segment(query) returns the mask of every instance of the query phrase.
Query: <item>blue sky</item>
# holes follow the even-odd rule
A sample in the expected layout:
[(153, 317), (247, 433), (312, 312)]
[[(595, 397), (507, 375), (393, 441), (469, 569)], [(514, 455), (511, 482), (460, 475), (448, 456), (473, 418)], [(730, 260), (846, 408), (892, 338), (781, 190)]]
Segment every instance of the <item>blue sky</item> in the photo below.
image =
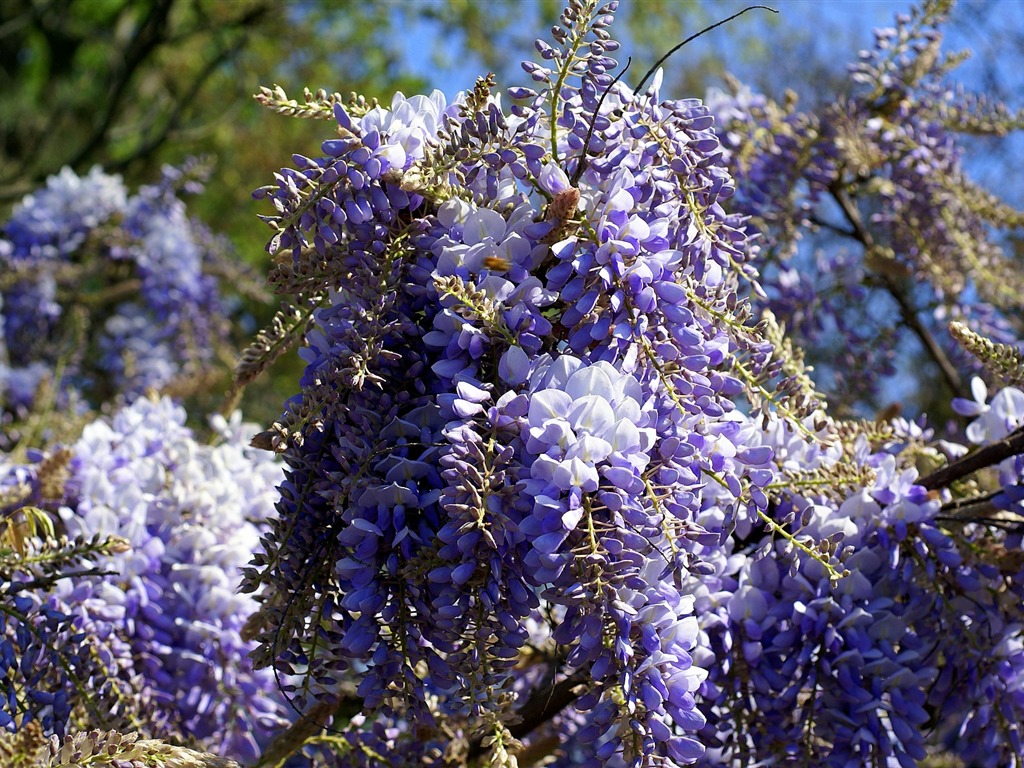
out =
[[(783, 57), (787, 54), (784, 42), (795, 33), (810, 39), (822, 56), (840, 65), (853, 59), (859, 49), (871, 45), (873, 28), (892, 25), (895, 14), (909, 10), (911, 3), (886, 0), (768, 0), (764, 3), (779, 11), (777, 25), (769, 25), (767, 12), (751, 11), (748, 15), (761, 37)], [(424, 75), (431, 84), (449, 93), (471, 86), (476, 76), (484, 72), (483, 64), (464, 53), (459, 40), (438, 40), (437, 26), (423, 22), (404, 34), (408, 43), (404, 53), (410, 68)], [(959, 18), (971, 11), (980, 11), (989, 19), (990, 29), (986, 30), (967, 24), (954, 25), (947, 32), (947, 45), (953, 48), (969, 47), (977, 52), (976, 58), (1014, 59), (1006, 67), (1007, 74), (1019, 71), (1020, 55), (1006, 57), (1005, 40), (992, 38), (991, 29), (1011, 30), (1024, 36), (1024, 0), (967, 0), (961, 2), (955, 12)], [(731, 70), (743, 79), (753, 73), (743, 71), (742, 61), (733, 43), (736, 36), (726, 25), (693, 43), (693, 61), (702, 48), (719, 51), (728, 62), (737, 64)], [(718, 0), (703, 4), (712, 18), (725, 18), (753, 3), (749, 0)], [(547, 33), (538, 22), (535, 0), (520, 0), (522, 24), (535, 30), (537, 37)], [(440, 67), (423, 54), (435, 45), (441, 49), (450, 63)], [(622, 0), (622, 9), (631, 4), (643, 6), (645, 0)], [(970, 80), (972, 67), (969, 63), (964, 70), (965, 79)], [(678, 53), (674, 63), (686, 60), (686, 51)], [(510, 52), (511, 57), (522, 58), (524, 52)], [(415, 2), (432, 2), (436, 0), (411, 0)], [(698, 94), (672, 94), (677, 97)], [(631, 53), (627, 44), (623, 54)]]

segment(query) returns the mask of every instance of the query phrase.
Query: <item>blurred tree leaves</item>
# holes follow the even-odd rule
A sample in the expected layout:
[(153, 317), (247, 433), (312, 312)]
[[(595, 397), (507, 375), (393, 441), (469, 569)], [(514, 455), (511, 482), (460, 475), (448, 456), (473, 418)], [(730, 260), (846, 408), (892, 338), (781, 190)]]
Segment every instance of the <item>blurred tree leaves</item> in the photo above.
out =
[(5, 181), (1, 192), (6, 200), (30, 190), (43, 177), (67, 164), (79, 170), (98, 162), (111, 171), (125, 170), (135, 164), (147, 164), (153, 153), (169, 141), (180, 140), (184, 129), (194, 122), (201, 96), (207, 94), (225, 68), (249, 43), (249, 32), (267, 19), (271, 7), (266, 0), (242, 0), (236, 3), (184, 3), (173, 0), (97, 0), (88, 3), (65, 0), (10, 0), (0, 5), (0, 86), (6, 103), (0, 119), (0, 175)]

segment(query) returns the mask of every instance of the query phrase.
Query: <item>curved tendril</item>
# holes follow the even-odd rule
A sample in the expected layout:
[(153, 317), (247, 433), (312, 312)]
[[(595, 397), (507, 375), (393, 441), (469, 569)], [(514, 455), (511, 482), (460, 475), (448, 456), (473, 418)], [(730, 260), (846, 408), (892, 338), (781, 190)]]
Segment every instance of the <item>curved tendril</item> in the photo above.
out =
[(648, 80), (667, 59), (677, 51), (696, 38), (720, 26), (729, 22), (750, 10), (761, 9), (769, 11), (777, 14), (777, 10), (768, 6), (762, 5), (754, 5), (746, 7), (742, 10), (703, 29), (687, 38), (678, 44), (661, 57), (648, 71), (640, 81), (633, 92), (640, 92)]
[(595, 110), (577, 166), (570, 183), (570, 187), (575, 187), (587, 165), (587, 157), (591, 140), (594, 132), (597, 119), (606, 97), (613, 87), (618, 83), (628, 70), (632, 61), (632, 57), (628, 57), (625, 65), (622, 70), (609, 85), (602, 94)]

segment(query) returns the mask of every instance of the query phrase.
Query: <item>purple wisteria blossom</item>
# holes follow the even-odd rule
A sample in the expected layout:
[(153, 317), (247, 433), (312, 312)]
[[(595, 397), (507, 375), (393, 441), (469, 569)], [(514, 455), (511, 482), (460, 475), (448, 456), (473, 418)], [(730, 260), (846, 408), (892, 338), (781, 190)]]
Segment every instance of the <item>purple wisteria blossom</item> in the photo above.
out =
[[(611, 81), (613, 43), (603, 33), (615, 4), (566, 17), (559, 49), (537, 45), (542, 57), (564, 67), (578, 55), (580, 79), (558, 88), (544, 66), (527, 65), (540, 90), (513, 89), (510, 115), (484, 81), (449, 104), (440, 96), (395, 99), (390, 112), (333, 106), (341, 137), (324, 142), (325, 157), (305, 160), (257, 195), (273, 201), (277, 278), (325, 296), (306, 344), (303, 389), (278, 427), (289, 468), (276, 526), (247, 584), (299, 599), (266, 599), (267, 627), (257, 661), (306, 676), (296, 699), (342, 695), (350, 684), (376, 718), (451, 719), (474, 750), (484, 734), (491, 750), (513, 743), (504, 714), (531, 707), (523, 680), (582, 681), (572, 698), (579, 717), (559, 720), (562, 738), (596, 760), (691, 762), (704, 751), (694, 734), (706, 725), (694, 698), (709, 671), (693, 663), (699, 624), (677, 575), (705, 568), (681, 543), (719, 539), (696, 522), (709, 478), (731, 519), (753, 524), (769, 503), (761, 489), (774, 477), (771, 448), (746, 445), (732, 415), (743, 375), (755, 380), (768, 360), (765, 344), (738, 316), (738, 281), (752, 275), (743, 221), (721, 208), (732, 189), (706, 109), (697, 100), (662, 102), (655, 87), (639, 94)], [(310, 613), (318, 617), (326, 642), (311, 642)], [(540, 626), (550, 639), (530, 651)]]
[[(615, 78), (617, 44), (607, 33), (617, 4), (573, 0), (525, 70), (531, 83), (497, 95), (493, 77), (452, 98), (395, 96), (390, 109), (311, 95), (304, 110), (336, 122), (319, 158), (298, 157), (254, 196), (268, 203), (275, 288), (300, 297), (306, 369), (283, 415), (256, 442), (283, 454), (287, 468), (275, 514), (245, 577), (245, 589), (259, 593), (257, 667), (274, 667), (287, 681), (282, 690), (297, 710), (331, 712), (317, 722), (330, 736), (295, 746), (329, 765), (511, 765), (520, 758), (556, 766), (913, 766), (940, 749), (989, 766), (1020, 760), (1017, 707), (1021, 615), (1020, 524), (975, 509), (1012, 511), (1022, 498), (1013, 440), (1021, 404), (1010, 391), (957, 408), (977, 418), (967, 436), (1003, 453), (987, 465), (955, 440), (938, 440), (924, 421), (842, 421), (828, 415), (800, 354), (768, 308), (801, 326), (813, 327), (817, 285), (788, 264), (794, 232), (770, 230), (814, 215), (843, 163), (828, 124), (805, 115), (770, 116), (774, 144), (744, 165), (742, 132), (715, 134), (711, 110), (699, 101), (662, 99), (659, 74), (635, 89)], [(870, 219), (878, 248), (909, 249), (913, 233), (902, 228), (922, 204), (936, 223), (941, 196), (932, 167), (958, 179), (960, 155), (924, 106), (908, 109), (903, 133), (871, 117), (878, 103), (844, 104), (846, 126), (893, 151), (919, 140), (922, 156), (897, 158), (889, 208)], [(836, 287), (884, 265), (833, 252), (823, 257)], [(896, 345), (864, 335), (877, 353), (855, 383), (868, 388)], [(749, 93), (742, 104), (719, 107), (735, 121), (769, 105)], [(284, 93), (264, 88), (260, 101), (279, 111), (294, 110)], [(973, 473), (999, 463), (998, 489), (984, 489)], [(851, 228), (866, 224), (841, 194), (833, 199)], [(800, 166), (792, 158), (810, 135), (823, 137)], [(952, 237), (937, 224), (925, 233), (951, 251)], [(761, 252), (745, 213), (768, 233)], [(929, 184), (924, 202), (898, 190)], [(882, 83), (885, 58), (864, 64)], [(848, 329), (824, 322), (821, 336)]]
[(881, 394), (897, 372), (897, 358), (926, 357), (943, 386), (941, 402), (965, 394), (967, 386), (959, 370), (978, 371), (980, 366), (956, 344), (947, 327), (954, 320), (998, 343), (1013, 343), (1020, 337), (1021, 284), (1008, 243), (1019, 224), (1016, 213), (971, 181), (964, 165), (966, 135), (1000, 135), (1019, 126), (1020, 117), (951, 83), (948, 74), (959, 59), (940, 55), (941, 27), (952, 4), (928, 1), (875, 34), (875, 44), (850, 65), (848, 86), (828, 104), (803, 110), (793, 98), (781, 104), (741, 87), (733, 95), (717, 91), (708, 95), (738, 188), (733, 202), (763, 235), (762, 283), (775, 312), (823, 375), (822, 381), (843, 405), (882, 409)]

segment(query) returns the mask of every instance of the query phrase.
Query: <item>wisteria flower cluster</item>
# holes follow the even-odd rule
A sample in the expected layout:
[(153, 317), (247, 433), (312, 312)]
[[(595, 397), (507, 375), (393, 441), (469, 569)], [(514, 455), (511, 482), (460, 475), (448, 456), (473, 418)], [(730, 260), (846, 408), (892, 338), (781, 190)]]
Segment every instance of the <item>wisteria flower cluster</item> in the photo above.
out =
[[(1005, 237), (1021, 225), (1020, 214), (970, 180), (964, 166), (966, 136), (1002, 135), (1023, 125), (1024, 117), (950, 83), (948, 75), (965, 56), (941, 53), (941, 26), (953, 3), (935, 0), (898, 17), (896, 26), (876, 31), (876, 42), (850, 69), (848, 87), (830, 103), (802, 110), (793, 97), (780, 104), (737, 85), (732, 94), (716, 92), (709, 97), (738, 187), (734, 208), (751, 216), (753, 225), (764, 235), (763, 282), (774, 310), (819, 367), (833, 377), (829, 388), (842, 403), (881, 408), (879, 388), (896, 369), (897, 355), (928, 360), (944, 385), (945, 399), (966, 394), (966, 379), (959, 371), (973, 367), (946, 327), (956, 320), (997, 343), (1015, 343), (1020, 336), (1021, 279)], [(853, 368), (862, 373), (855, 378), (843, 374)]]
[(225, 340), (224, 312), (217, 280), (212, 273), (225, 258), (226, 246), (199, 223), (188, 217), (181, 193), (198, 190), (203, 168), (195, 163), (179, 169), (165, 168), (162, 180), (131, 195), (120, 178), (96, 168), (81, 178), (68, 168), (47, 180), (46, 186), (22, 200), (0, 231), (0, 403), (6, 411), (22, 414), (38, 403), (40, 386), (96, 404), (109, 400), (119, 393), (132, 395), (206, 372), (212, 363), (215, 345)]
[(282, 467), (273, 457), (246, 446), (250, 430), (237, 419), (214, 418), (219, 444), (200, 445), (185, 424), (185, 411), (168, 400), (141, 398), (106, 421), (90, 423), (76, 444), (32, 464), (3, 467), (3, 517), (9, 527), (40, 518), (50, 521), (48, 532), (33, 528), (5, 564), (3, 588), (10, 597), (3, 610), (4, 701), (0, 717), (6, 727), (20, 730), (35, 722), (56, 736), (84, 727), (128, 728), (151, 738), (181, 740), (221, 756), (253, 761), (269, 735), (287, 723), (272, 673), (254, 672), (246, 656), (253, 644), (241, 638), (244, 625), (257, 606), (251, 597), (237, 594), (242, 569), (258, 546), (260, 528), (273, 508)]
[[(798, 208), (809, 218), (844, 161), (818, 142), (810, 172), (783, 152), (758, 154), (730, 135), (724, 148), (708, 108), (696, 100), (661, 100), (658, 75), (632, 89), (617, 78), (609, 27), (616, 5), (573, 0), (525, 70), (533, 83), (497, 95), (492, 77), (454, 98), (395, 95), (390, 107), (308, 91), (304, 105), (269, 87), (256, 98), (279, 113), (334, 122), (321, 157), (299, 157), (255, 196), (270, 203), (272, 285), (294, 298), (242, 357), (237, 380), (247, 382), (291, 341), (302, 337), (306, 371), (283, 417), (254, 442), (284, 455), (288, 469), (271, 529), (245, 578), (245, 590), (262, 590), (254, 659), (288, 677), (284, 691), (309, 726), (323, 729), (306, 743), (325, 765), (551, 764), (556, 765), (918, 765), (942, 751), (993, 767), (1021, 760), (1017, 671), (1022, 616), (1019, 523), (978, 512), (979, 505), (1007, 510), (1021, 502), (1019, 468), (1005, 471), (991, 491), (972, 475), (1024, 450), (1012, 393), (976, 402), (970, 436), (988, 444), (973, 452), (911, 422), (840, 422), (827, 416), (802, 358), (770, 311), (754, 316), (760, 255), (742, 213)], [(915, 236), (984, 239), (981, 232), (913, 230), (912, 206), (933, 204), (961, 179), (958, 149), (937, 132), (938, 119), (915, 100), (879, 105), (884, 94), (918, 82), (891, 76), (909, 57), (870, 57), (858, 75), (883, 90), (845, 108), (846, 127), (874, 131), (898, 160), (876, 246), (896, 253)], [(943, 9), (929, 5), (880, 43), (907, 46)], [(787, 136), (794, 148), (832, 133), (807, 117), (792, 118)], [(987, 361), (1013, 368), (1007, 345), (977, 337), (970, 348)], [(907, 111), (903, 133), (867, 115), (889, 108)], [(933, 180), (927, 158), (942, 155), (946, 176)], [(997, 254), (984, 240), (976, 257), (992, 266)], [(766, 106), (752, 95), (734, 119)], [(793, 184), (810, 191), (810, 204), (793, 199)], [(916, 162), (896, 150), (914, 141)], [(740, 172), (740, 195), (727, 165)], [(863, 226), (852, 206), (849, 226)]]
[[(466, 749), (498, 754), (518, 743), (507, 723), (544, 703), (543, 685), (568, 687), (581, 719), (565, 719), (555, 731), (600, 759), (693, 761), (704, 749), (692, 735), (705, 724), (693, 698), (708, 672), (692, 662), (699, 627), (677, 575), (702, 567), (679, 543), (719, 537), (696, 523), (708, 477), (734, 500), (734, 518), (750, 522), (766, 509), (771, 451), (734, 443), (728, 415), (745, 382), (767, 375), (769, 346), (745, 318), (737, 292), (750, 252), (742, 222), (721, 207), (732, 189), (706, 109), (697, 101), (661, 102), (656, 85), (639, 93), (612, 81), (614, 43), (605, 31), (615, 4), (573, 3), (563, 16), (554, 47), (539, 46), (542, 63), (527, 66), (538, 88), (513, 88), (510, 114), (483, 78), (472, 92), (455, 99), (395, 96), (391, 109), (324, 101), (338, 125), (338, 137), (257, 195), (273, 202), (275, 281), (281, 291), (300, 293), (315, 325), (306, 337), (304, 386), (284, 420), (262, 438), (285, 454), (289, 467), (275, 527), (246, 585), (266, 588), (259, 662), (305, 678), (295, 704), (351, 691), (383, 720), (397, 719), (386, 753), (411, 762), (455, 748), (441, 736), (450, 727)], [(369, 721), (352, 739), (377, 739)], [(527, 680), (541, 683), (532, 701), (522, 692)], [(263, 99), (283, 105), (283, 95), (267, 91)], [(540, 627), (550, 639), (532, 644)]]
[[(816, 559), (789, 557), (786, 541), (768, 542), (768, 552), (758, 552), (759, 536), (742, 548), (735, 536), (724, 547), (700, 552), (717, 566), (714, 576), (692, 581), (703, 630), (716, 661), (704, 691), (711, 711), (706, 737), (709, 748), (700, 765), (755, 765), (769, 753), (822, 765), (921, 765), (938, 750), (946, 750), (973, 765), (1017, 765), (1021, 759), (1018, 660), (1022, 611), (1020, 561), (1013, 536), (1005, 537), (980, 512), (990, 494), (977, 493), (956, 502), (934, 490), (937, 474), (922, 475), (920, 469), (953, 458), (952, 467), (972, 460), (965, 447), (947, 442), (932, 443), (928, 432), (899, 422), (874, 435), (860, 434), (842, 457), (836, 446), (823, 452), (783, 423), (773, 423), (765, 435), (789, 480), (787, 491), (779, 496), (777, 513), (797, 521), (806, 541), (831, 542), (846, 574), (836, 583)], [(1003, 390), (993, 399), (1004, 437), (1024, 422), (1006, 406), (1016, 390)], [(840, 483), (834, 471), (846, 462), (861, 470), (861, 488), (851, 474)], [(708, 506), (704, 525), (713, 529), (722, 512)], [(981, 418), (968, 431), (981, 438)]]

